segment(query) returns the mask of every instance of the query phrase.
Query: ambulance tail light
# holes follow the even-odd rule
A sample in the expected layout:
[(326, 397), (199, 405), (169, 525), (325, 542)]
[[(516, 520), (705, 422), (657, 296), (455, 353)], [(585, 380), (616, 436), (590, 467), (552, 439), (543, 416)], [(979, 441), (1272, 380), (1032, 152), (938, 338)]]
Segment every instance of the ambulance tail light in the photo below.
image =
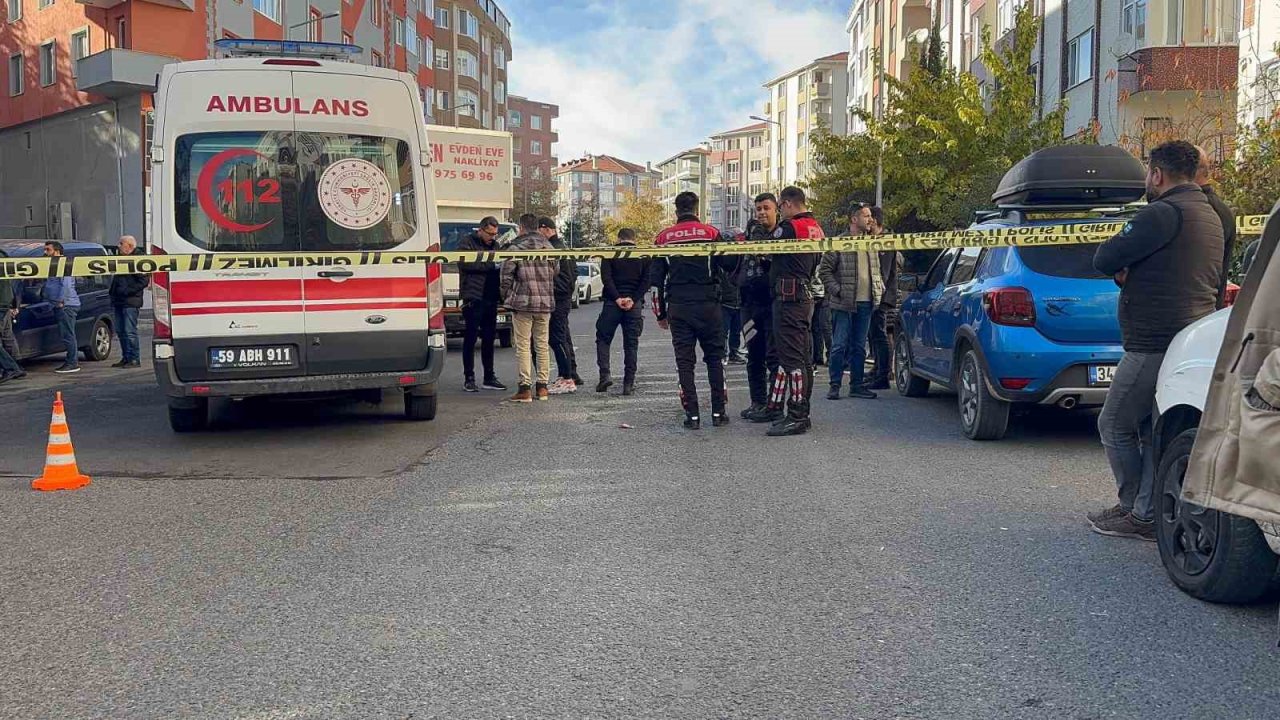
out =
[(428, 303), (429, 315), (429, 332), (434, 333), (441, 333), (445, 331), (442, 271), (441, 263), (432, 263), (427, 266)]
[(268, 59), (263, 62), (264, 65), (291, 66), (303, 66), (320, 67), (322, 63), (312, 60), (288, 59)]
[[(166, 270), (152, 275), (152, 292), (154, 319), (154, 339), (167, 341), (172, 339), (172, 322), (170, 286), (170, 274)], [(156, 255), (165, 255), (165, 251), (152, 245), (151, 254)]]

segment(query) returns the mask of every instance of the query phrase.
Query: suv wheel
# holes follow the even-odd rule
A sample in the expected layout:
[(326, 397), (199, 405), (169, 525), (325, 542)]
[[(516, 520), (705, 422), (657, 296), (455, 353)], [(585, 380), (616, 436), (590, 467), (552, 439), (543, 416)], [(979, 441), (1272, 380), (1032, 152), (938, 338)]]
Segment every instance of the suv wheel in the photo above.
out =
[(1273, 590), (1278, 558), (1270, 549), (1257, 524), (1252, 520), (1182, 502), (1181, 489), (1197, 432), (1194, 427), (1176, 436), (1162, 454), (1156, 480), (1156, 536), (1162, 562), (1173, 583), (1193, 597), (1214, 603), (1248, 603), (1260, 600)]
[(1007, 431), (1010, 409), (1010, 404), (991, 395), (975, 351), (969, 348), (964, 353), (959, 372), (957, 385), (959, 410), (963, 432), (969, 439), (982, 441), (1002, 439)]
[(177, 433), (189, 433), (202, 431), (208, 427), (208, 401), (204, 398), (195, 398), (195, 407), (189, 407), (185, 405), (177, 406), (171, 403), (168, 408), (169, 422), (172, 430)]
[(894, 351), (895, 384), (898, 393), (903, 396), (913, 398), (927, 396), (930, 386), (930, 381), (915, 375), (911, 372), (911, 356), (909, 343), (906, 337), (899, 334), (895, 339)]
[(414, 421), (429, 421), (435, 418), (437, 411), (437, 395), (416, 396), (406, 392), (404, 396), (405, 400), (405, 414), (408, 419)]
[(109, 357), (113, 342), (111, 326), (105, 319), (100, 319), (94, 324), (89, 344), (81, 349), (85, 355), (85, 359), (89, 361), (103, 361)]

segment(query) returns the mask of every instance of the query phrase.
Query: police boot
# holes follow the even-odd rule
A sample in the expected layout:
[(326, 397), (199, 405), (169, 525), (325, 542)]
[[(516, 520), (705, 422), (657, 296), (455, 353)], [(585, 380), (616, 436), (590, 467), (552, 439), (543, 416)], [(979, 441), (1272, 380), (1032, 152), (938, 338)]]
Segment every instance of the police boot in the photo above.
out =
[(789, 413), (789, 415), (780, 421), (773, 424), (767, 432), (767, 436), (787, 436), (804, 434), (811, 428), (811, 420), (806, 416), (802, 417), (798, 417)]
[(686, 410), (686, 416), (682, 426), (687, 429), (694, 430), (700, 429), (700, 417), (696, 409), (691, 412)]
[(691, 397), (685, 393), (682, 388), (680, 394), (680, 398), (682, 407), (685, 413), (684, 428), (693, 430), (700, 429), (700, 409), (696, 396)]
[(756, 413), (764, 410), (766, 404), (753, 402), (750, 406), (742, 410), (740, 413), (741, 418), (750, 420), (751, 416)]

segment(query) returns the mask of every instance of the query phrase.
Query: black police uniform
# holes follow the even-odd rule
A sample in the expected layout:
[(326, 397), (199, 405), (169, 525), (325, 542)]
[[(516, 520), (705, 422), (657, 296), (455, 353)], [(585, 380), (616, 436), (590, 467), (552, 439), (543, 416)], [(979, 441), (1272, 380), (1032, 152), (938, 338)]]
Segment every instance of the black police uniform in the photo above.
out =
[[(686, 414), (685, 427), (700, 427), (700, 410), (694, 375), (697, 347), (701, 346), (711, 388), (713, 423), (720, 426), (729, 422), (726, 414), (727, 394), (724, 365), (726, 337), (720, 303), (718, 273), (721, 268), (732, 269), (737, 259), (702, 255), (659, 257), (653, 260), (651, 283), (657, 290), (654, 308), (658, 319), (669, 322), (681, 389), (681, 403)], [(719, 230), (702, 223), (694, 215), (681, 215), (674, 225), (660, 232), (654, 239), (657, 247), (715, 242), (722, 240)]]
[[(772, 335), (780, 367), (774, 374), (768, 409), (775, 412), (785, 409), (785, 416), (771, 427), (769, 435), (787, 435), (804, 433), (810, 427), (809, 412), (813, 383), (811, 325), (813, 313), (812, 281), (821, 253), (792, 253), (771, 256), (769, 279), (773, 298), (772, 313)], [(811, 213), (805, 212), (781, 222), (773, 234), (775, 239), (792, 241), (817, 240), (825, 237), (821, 227)]]
[[(773, 421), (778, 417), (766, 415), (771, 380), (778, 367), (776, 351), (771, 339), (772, 317), (772, 298), (769, 279), (770, 255), (741, 256), (734, 274), (740, 289), (743, 326), (742, 330), (747, 352), (746, 370), (751, 402), (751, 406), (743, 410), (741, 417), (752, 420), (762, 416), (762, 421)], [(746, 240), (755, 242), (772, 239), (774, 230), (753, 222), (747, 229)]]

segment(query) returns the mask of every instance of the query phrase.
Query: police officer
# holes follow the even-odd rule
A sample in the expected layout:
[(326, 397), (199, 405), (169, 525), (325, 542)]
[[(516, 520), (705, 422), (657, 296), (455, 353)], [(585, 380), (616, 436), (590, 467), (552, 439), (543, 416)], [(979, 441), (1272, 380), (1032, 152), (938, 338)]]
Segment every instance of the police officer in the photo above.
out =
[[(726, 335), (720, 306), (718, 273), (722, 269), (733, 269), (736, 259), (698, 255), (659, 257), (652, 262), (651, 284), (656, 288), (655, 312), (660, 327), (671, 332), (681, 390), (681, 401), (685, 414), (684, 427), (692, 429), (700, 428), (700, 410), (694, 375), (697, 347), (701, 346), (711, 389), (713, 426), (723, 426), (730, 422), (726, 413), (727, 395), (723, 358), (726, 350)], [(695, 193), (686, 191), (677, 195), (674, 201), (677, 223), (655, 236), (655, 246), (662, 247), (717, 242), (723, 239), (717, 229), (700, 221), (698, 215), (699, 198)]]
[[(785, 415), (771, 426), (768, 436), (785, 436), (803, 434), (811, 427), (809, 412), (814, 370), (812, 363), (811, 326), (813, 307), (811, 285), (820, 254), (816, 253), (773, 254), (770, 265), (769, 278), (773, 300), (772, 309), (773, 337), (780, 366), (774, 374), (768, 407), (775, 412), (785, 411)], [(789, 186), (779, 194), (780, 211), (784, 219), (774, 231), (773, 238), (780, 241), (801, 241), (818, 240), (825, 237), (820, 224), (808, 210), (805, 193), (799, 187)]]
[[(734, 274), (741, 291), (743, 334), (747, 351), (747, 377), (751, 401), (751, 405), (740, 413), (743, 418), (755, 422), (773, 422), (781, 419), (781, 412), (768, 409), (770, 383), (778, 365), (775, 349), (771, 341), (772, 313), (772, 296), (769, 283), (770, 255), (741, 256)], [(771, 239), (779, 223), (777, 199), (772, 193), (763, 193), (754, 198), (754, 218), (747, 228), (744, 239), (749, 242), (758, 242)]]

